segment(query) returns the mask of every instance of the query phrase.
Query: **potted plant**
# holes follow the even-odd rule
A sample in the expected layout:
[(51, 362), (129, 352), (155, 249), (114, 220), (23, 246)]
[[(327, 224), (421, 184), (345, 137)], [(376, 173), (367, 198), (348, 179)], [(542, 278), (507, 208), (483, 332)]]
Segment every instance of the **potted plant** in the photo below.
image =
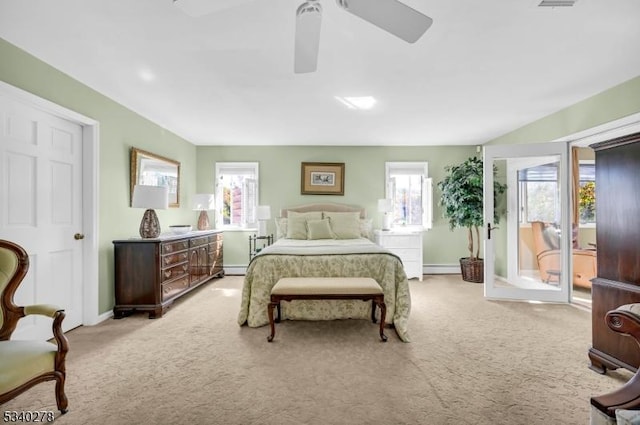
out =
[[(443, 216), (449, 220), (450, 229), (461, 228), (468, 228), (468, 244), (469, 256), (460, 258), (460, 262), (463, 280), (473, 282), (482, 283), (484, 279), (484, 268), (483, 259), (479, 257), (480, 245), (480, 229), (483, 225), (483, 164), (481, 159), (476, 157), (470, 157), (461, 164), (453, 166), (445, 166), (447, 174), (445, 178), (437, 184), (442, 193), (439, 204), (443, 209)], [(506, 186), (494, 180), (494, 196), (504, 193)], [(499, 223), (499, 217), (496, 211), (494, 215), (494, 222)], [(497, 171), (494, 166), (494, 176)]]

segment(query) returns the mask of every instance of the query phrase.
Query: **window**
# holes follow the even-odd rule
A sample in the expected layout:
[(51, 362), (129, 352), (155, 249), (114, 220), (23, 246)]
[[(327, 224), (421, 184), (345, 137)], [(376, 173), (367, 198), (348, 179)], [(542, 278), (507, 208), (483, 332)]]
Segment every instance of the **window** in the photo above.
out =
[(428, 175), (428, 162), (386, 162), (386, 199), (393, 199), (392, 226), (417, 226), (428, 229), (432, 228), (432, 182)]
[(578, 196), (579, 198), (579, 220), (581, 224), (595, 224), (595, 184), (595, 161), (581, 161), (579, 165), (580, 171), (579, 183), (580, 187)]
[(256, 227), (257, 218), (256, 213), (258, 202), (258, 162), (217, 162), (216, 167), (216, 213), (218, 228), (229, 229), (237, 228), (242, 229)]
[(558, 185), (558, 163), (556, 162), (522, 169), (518, 173), (518, 180), (521, 211), (520, 221), (525, 222), (540, 221), (554, 223), (560, 220), (559, 214), (560, 210), (560, 193)]
[[(521, 210), (520, 221), (525, 222), (540, 221), (556, 223), (560, 221), (559, 213), (560, 191), (558, 184), (558, 162), (521, 169), (518, 173), (518, 179)], [(579, 215), (581, 224), (595, 223), (595, 162), (584, 160), (579, 163), (580, 182), (579, 201)]]

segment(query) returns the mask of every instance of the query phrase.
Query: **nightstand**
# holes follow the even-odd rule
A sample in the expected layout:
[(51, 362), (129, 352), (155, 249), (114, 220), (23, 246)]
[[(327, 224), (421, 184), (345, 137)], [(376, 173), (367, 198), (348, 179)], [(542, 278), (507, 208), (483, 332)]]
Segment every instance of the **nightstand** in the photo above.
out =
[(249, 256), (250, 262), (253, 257), (263, 249), (273, 243), (273, 235), (263, 236), (257, 236), (255, 234), (249, 237)]
[(423, 246), (422, 231), (398, 230), (375, 230), (375, 242), (379, 245), (397, 255), (401, 259), (408, 279), (417, 278), (421, 281), (423, 280)]

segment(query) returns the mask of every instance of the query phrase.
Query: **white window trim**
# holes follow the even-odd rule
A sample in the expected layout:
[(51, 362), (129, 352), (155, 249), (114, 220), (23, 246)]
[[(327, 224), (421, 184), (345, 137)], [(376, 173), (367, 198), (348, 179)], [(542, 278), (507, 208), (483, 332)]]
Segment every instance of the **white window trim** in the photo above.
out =
[(390, 179), (390, 173), (392, 169), (410, 169), (423, 168), (423, 174), (422, 213), (422, 226), (413, 225), (401, 226), (392, 223), (392, 229), (412, 229), (427, 230), (432, 228), (433, 224), (433, 201), (432, 197), (433, 187), (433, 182), (428, 173), (428, 161), (390, 161), (385, 163), (385, 198), (390, 199), (392, 196), (393, 190)]
[(255, 174), (254, 178), (256, 187), (255, 202), (255, 208), (259, 205), (259, 162), (232, 162), (222, 161), (215, 163), (215, 173), (214, 180), (216, 207), (215, 212), (216, 224), (216, 228), (228, 231), (256, 231), (257, 227), (257, 221), (238, 224), (227, 225), (223, 224), (222, 209), (222, 194), (219, 192), (220, 188), (219, 181), (221, 171), (233, 169), (234, 168), (253, 169)]

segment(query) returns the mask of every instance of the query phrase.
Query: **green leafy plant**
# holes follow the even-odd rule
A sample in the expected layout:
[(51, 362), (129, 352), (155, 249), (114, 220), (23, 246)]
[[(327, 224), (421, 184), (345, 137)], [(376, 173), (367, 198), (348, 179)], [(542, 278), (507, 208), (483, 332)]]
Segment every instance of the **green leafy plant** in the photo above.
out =
[[(443, 209), (443, 216), (449, 220), (450, 229), (461, 228), (468, 228), (468, 242), (469, 258), (473, 260), (479, 258), (480, 242), (479, 228), (483, 226), (483, 164), (481, 159), (476, 157), (470, 157), (461, 164), (444, 167), (447, 174), (445, 178), (437, 184), (442, 193), (439, 204)], [(507, 186), (494, 180), (494, 205), (497, 205), (497, 196), (505, 192)], [(499, 216), (496, 209), (494, 215), (494, 222), (499, 223)], [(475, 230), (476, 239), (475, 243), (472, 230)], [(494, 177), (498, 171), (494, 165)]]
[(579, 192), (579, 205), (581, 222), (595, 222), (595, 182), (590, 181), (585, 183), (580, 187)]

